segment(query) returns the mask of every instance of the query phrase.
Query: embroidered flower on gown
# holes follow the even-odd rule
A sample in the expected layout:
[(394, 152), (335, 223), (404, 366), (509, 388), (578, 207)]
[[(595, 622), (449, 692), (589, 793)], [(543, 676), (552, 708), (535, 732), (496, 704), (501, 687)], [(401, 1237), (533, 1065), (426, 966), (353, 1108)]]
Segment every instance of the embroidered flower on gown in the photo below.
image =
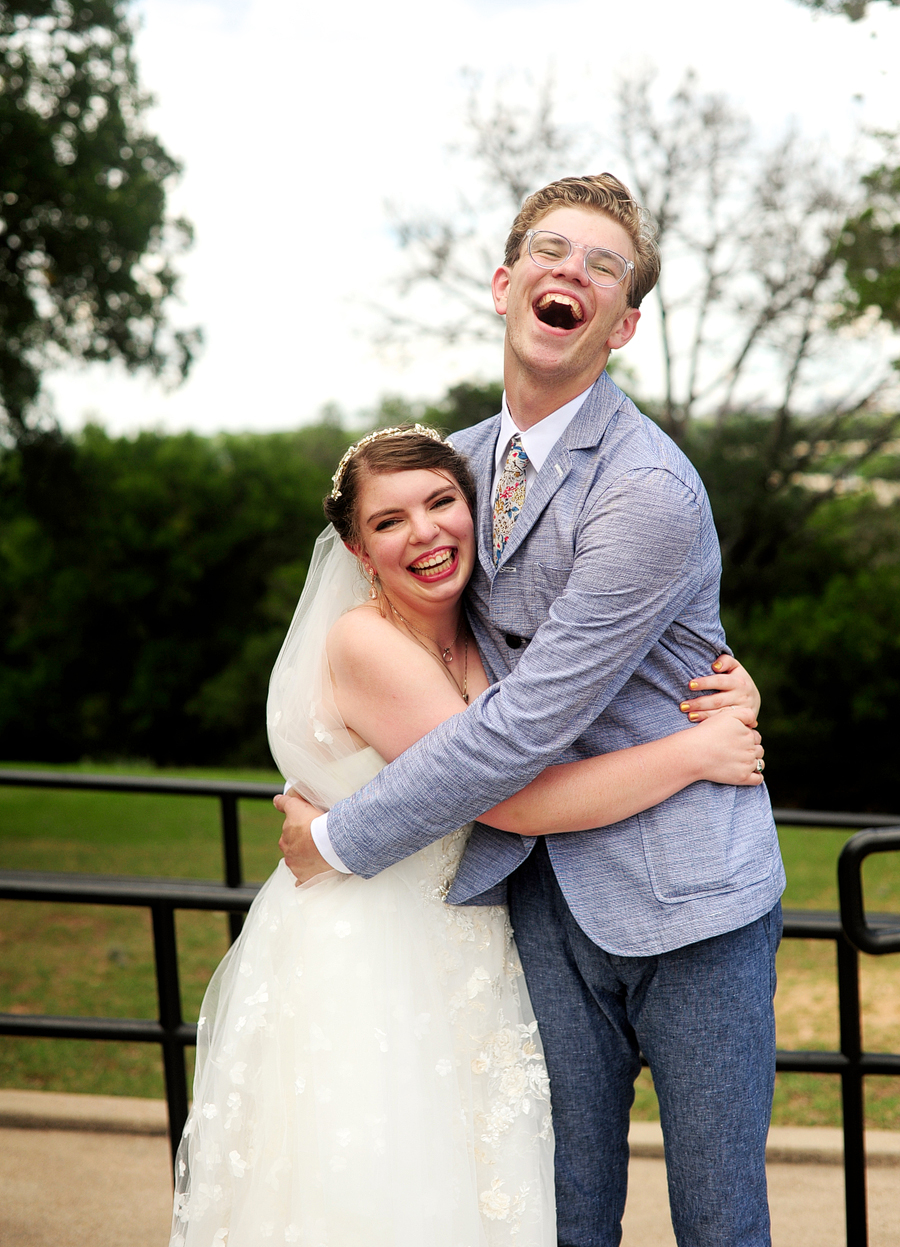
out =
[[(443, 903), (468, 836), (464, 828), (369, 880), (332, 873), (299, 890), (283, 862), (260, 891), (240, 937), (214, 976), (202, 1005), (193, 1104), (178, 1156), (171, 1247), (244, 1247), (282, 1242), (324, 1247), (556, 1247), (548, 1079), (506, 911), (500, 907), (453, 907)], [(348, 792), (360, 786), (383, 764), (373, 750), (344, 760)]]

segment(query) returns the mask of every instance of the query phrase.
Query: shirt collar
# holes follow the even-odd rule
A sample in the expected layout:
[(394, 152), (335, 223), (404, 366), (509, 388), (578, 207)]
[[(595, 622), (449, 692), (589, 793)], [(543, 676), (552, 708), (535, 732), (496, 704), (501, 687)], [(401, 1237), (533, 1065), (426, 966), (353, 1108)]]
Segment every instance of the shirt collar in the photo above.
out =
[(511, 439), (518, 434), (523, 448), (535, 472), (539, 472), (554, 446), (578, 412), (593, 387), (590, 386), (578, 396), (547, 416), (525, 431), (518, 430), (509, 411), (505, 390), (502, 397), (501, 420), (495, 452), (495, 472), (499, 472), (504, 464)]

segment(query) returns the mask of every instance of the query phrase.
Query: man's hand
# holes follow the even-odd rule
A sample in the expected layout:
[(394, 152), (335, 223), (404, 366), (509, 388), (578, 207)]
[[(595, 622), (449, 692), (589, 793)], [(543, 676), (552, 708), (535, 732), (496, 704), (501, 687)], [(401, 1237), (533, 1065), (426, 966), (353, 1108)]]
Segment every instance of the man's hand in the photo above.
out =
[(759, 691), (745, 668), (732, 656), (723, 654), (713, 662), (712, 668), (716, 675), (698, 677), (691, 680), (688, 686), (692, 694), (707, 689), (719, 690), (714, 694), (692, 698), (681, 703), (680, 708), (692, 722), (699, 722), (707, 718), (709, 714), (727, 707), (734, 707), (751, 710), (752, 720), (748, 725), (755, 728), (761, 702)]
[(292, 788), (288, 794), (276, 796), (273, 800), (274, 807), (285, 815), (279, 847), (289, 868), (296, 877), (298, 886), (319, 874), (331, 871), (331, 867), (317, 850), (310, 831), (312, 820), (324, 812), (311, 805)]

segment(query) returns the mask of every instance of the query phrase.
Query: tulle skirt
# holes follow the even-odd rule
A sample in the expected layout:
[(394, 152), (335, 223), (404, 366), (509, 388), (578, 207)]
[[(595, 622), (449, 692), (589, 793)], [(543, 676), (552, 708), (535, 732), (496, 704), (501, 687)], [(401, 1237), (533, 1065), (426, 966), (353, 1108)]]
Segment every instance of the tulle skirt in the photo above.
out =
[(213, 976), (200, 1016), (193, 1106), (178, 1154), (172, 1247), (249, 1247), (285, 1242), (324, 1247), (555, 1247), (552, 1136), (545, 1064), (505, 908), (451, 907), (443, 902), (467, 836), (463, 829), (370, 880), (330, 873), (298, 889), (282, 862), (255, 900), (242, 934)]

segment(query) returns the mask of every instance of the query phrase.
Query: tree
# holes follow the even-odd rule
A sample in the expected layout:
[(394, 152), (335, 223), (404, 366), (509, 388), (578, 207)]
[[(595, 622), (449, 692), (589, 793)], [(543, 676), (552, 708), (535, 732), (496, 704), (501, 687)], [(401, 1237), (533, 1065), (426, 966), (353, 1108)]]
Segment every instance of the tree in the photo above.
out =
[(412, 401), (398, 396), (385, 396), (376, 409), (365, 414), (367, 423), (375, 427), (384, 427), (417, 422), (436, 428), (446, 435), (474, 425), (494, 415), (500, 410), (503, 390), (502, 383), (489, 383), (483, 384), (463, 382), (449, 388), (445, 396), (437, 402)]
[[(870, 0), (795, 0), (795, 2), (811, 9), (834, 15), (842, 15), (848, 17), (850, 21), (855, 22), (862, 19), (866, 16)], [(880, 0), (892, 7), (898, 7), (900, 0)]]
[(143, 124), (151, 98), (139, 89), (127, 0), (17, 0), (0, 5), (0, 380), (0, 402), (13, 436), (24, 437), (40, 391), (41, 371), (68, 356), (85, 361), (120, 361), (130, 370), (145, 369), (172, 382), (185, 377), (199, 341), (199, 331), (170, 328), (166, 305), (178, 286), (173, 261), (191, 242), (190, 224), (166, 217), (166, 188), (181, 168)]
[(279, 434), (202, 436), (145, 432), (134, 438), (111, 438), (95, 425), (70, 438), (56, 430), (0, 449), (0, 612), (0, 755), (9, 758), (141, 757), (171, 763), (266, 761), (264, 704), (267, 680), (299, 595), (313, 543), (323, 524), (322, 504), (336, 464), (351, 437), (332, 424)]
[(865, 206), (858, 215), (847, 220), (837, 245), (837, 258), (844, 264), (847, 285), (844, 319), (852, 321), (870, 309), (877, 309), (884, 321), (900, 330), (900, 222), (896, 208), (900, 200), (900, 165), (897, 161), (894, 136), (885, 136), (892, 147), (893, 160), (882, 163), (863, 176), (863, 182), (867, 189)]
[[(617, 153), (598, 137), (568, 130), (553, 118), (552, 84), (545, 82), (531, 108), (500, 93), (490, 101), (474, 85), (468, 108), (468, 157), (485, 192), (482, 212), (467, 198), (447, 218), (431, 214), (395, 218), (398, 243), (410, 262), (400, 281), (401, 295), (420, 288), (439, 290), (442, 305), (460, 309), (427, 323), (396, 310), (389, 316), (390, 332), (428, 331), (447, 341), (482, 338), (486, 328), (503, 331), (484, 294), (500, 256), (506, 228), (528, 190), (575, 167), (617, 167), (656, 220), (664, 275), (652, 297), (657, 307), (663, 391), (655, 413), (674, 438), (681, 439), (695, 415), (722, 417), (740, 405), (792, 412), (814, 410), (827, 390), (830, 409), (854, 411), (874, 401), (891, 377), (898, 342), (878, 340), (871, 348), (840, 335), (840, 327), (860, 324), (879, 291), (848, 285), (849, 255), (841, 242), (853, 222), (861, 229), (877, 201), (882, 258), (895, 256), (897, 242), (891, 231), (900, 219), (900, 198), (888, 180), (889, 169), (861, 178), (791, 131), (769, 147), (756, 142), (749, 121), (723, 96), (703, 92), (690, 71), (672, 98), (660, 105), (650, 75), (632, 77), (617, 87)], [(827, 371), (822, 356), (841, 350), (840, 364)], [(853, 380), (840, 391), (833, 389), (850, 362)], [(892, 281), (900, 271), (894, 257)]]
[[(893, 752), (885, 722), (900, 711), (900, 651), (896, 642), (900, 560), (896, 536), (900, 490), (896, 398), (900, 272), (900, 184), (891, 136), (875, 136), (867, 170), (839, 164), (791, 131), (768, 146), (759, 142), (746, 118), (723, 96), (704, 93), (689, 74), (671, 99), (660, 102), (650, 78), (633, 78), (618, 87), (618, 156), (595, 138), (591, 156), (582, 145), (587, 139), (555, 122), (550, 85), (534, 106), (509, 104), (507, 85), (494, 100), (476, 92), (469, 106), (470, 155), (486, 189), (483, 215), (468, 206), (443, 219), (422, 214), (398, 235), (408, 263), (404, 284), (439, 291), (438, 309), (463, 290), (462, 313), (431, 321), (431, 333), (482, 338), (488, 323), (503, 324), (470, 293), (488, 281), (525, 183), (529, 189), (575, 169), (612, 167), (628, 182), (658, 221), (664, 273), (640, 333), (651, 333), (655, 306), (662, 385), (639, 404), (679, 441), (708, 486), (723, 551), (722, 605), (729, 638), (764, 684), (767, 738), (776, 800), (825, 808), (893, 808)], [(848, 759), (840, 775), (822, 776), (822, 757)], [(417, 321), (394, 314), (391, 332), (407, 332)]]
[[(900, 347), (895, 333), (900, 272), (900, 186), (891, 162), (891, 136), (874, 136), (885, 159), (865, 176), (819, 152), (793, 130), (769, 146), (757, 142), (749, 122), (724, 96), (703, 92), (690, 71), (672, 98), (659, 102), (650, 75), (631, 77), (616, 88), (618, 155), (615, 164), (656, 220), (663, 259), (662, 277), (648, 304), (656, 307), (662, 393), (641, 403), (675, 439), (687, 447), (696, 420), (712, 422), (704, 438), (724, 437), (724, 426), (734, 412), (756, 411), (757, 465), (741, 492), (745, 529), (734, 533), (734, 551), (764, 550), (754, 535), (773, 496), (790, 489), (792, 481), (823, 472), (817, 446), (847, 439), (856, 447), (831, 474), (836, 490), (891, 438), (900, 421), (895, 409), (865, 424), (866, 441), (859, 447), (858, 417), (890, 399)], [(487, 323), (502, 327), (487, 301), (473, 301), (474, 288), (486, 288), (512, 214), (519, 209), (523, 189), (577, 167), (602, 167), (608, 158), (597, 135), (587, 158), (584, 132), (570, 132), (553, 118), (552, 85), (546, 82), (530, 108), (520, 100), (510, 104), (508, 83), (490, 100), (474, 85), (468, 110), (469, 154), (487, 191), (483, 223), (468, 203), (448, 218), (422, 216), (398, 223), (398, 241), (410, 260), (401, 288), (428, 287), (463, 311), (431, 319), (427, 330), (449, 340), (483, 337)], [(784, 540), (830, 495), (828, 489), (804, 493), (804, 504), (777, 510), (785, 524), (771, 539)], [(416, 318), (393, 313), (389, 331), (423, 330)]]

